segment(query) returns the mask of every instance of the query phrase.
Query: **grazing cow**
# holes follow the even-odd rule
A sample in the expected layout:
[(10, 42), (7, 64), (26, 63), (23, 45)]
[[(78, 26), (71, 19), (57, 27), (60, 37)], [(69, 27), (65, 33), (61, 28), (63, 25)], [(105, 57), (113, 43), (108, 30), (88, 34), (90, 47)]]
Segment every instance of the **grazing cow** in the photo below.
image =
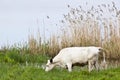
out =
[[(59, 66), (64, 68), (68, 68), (68, 71), (71, 72), (72, 70), (72, 66), (74, 66), (76, 64), (82, 65), (82, 66), (86, 64), (88, 64), (89, 72), (93, 69), (94, 66), (98, 71), (98, 57), (101, 52), (102, 51), (104, 50), (100, 47), (96, 47), (92, 46), (89, 47), (70, 47), (62, 49), (58, 54), (59, 55), (57, 55), (53, 58), (49, 60), (48, 61), (46, 65), (45, 71), (49, 71), (53, 69), (55, 66)], [(105, 55), (103, 55), (104, 59), (105, 62)]]

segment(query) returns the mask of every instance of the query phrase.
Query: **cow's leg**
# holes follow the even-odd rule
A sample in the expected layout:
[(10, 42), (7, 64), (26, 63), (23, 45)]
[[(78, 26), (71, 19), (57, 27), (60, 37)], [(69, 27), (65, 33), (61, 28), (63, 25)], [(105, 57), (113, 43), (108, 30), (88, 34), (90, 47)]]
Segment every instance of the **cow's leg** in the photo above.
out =
[(88, 68), (90, 73), (92, 70), (91, 65), (92, 67), (91, 62), (92, 61), (88, 61)]
[(91, 65), (90, 71), (92, 71), (93, 70), (95, 66), (93, 65), (95, 65), (95, 61), (90, 60), (90, 67)]
[(72, 70), (72, 63), (67, 63), (68, 71), (71, 72)]
[(95, 67), (95, 61), (92, 61), (91, 64), (91, 72)]
[(97, 71), (99, 70), (99, 65), (97, 60), (94, 65)]

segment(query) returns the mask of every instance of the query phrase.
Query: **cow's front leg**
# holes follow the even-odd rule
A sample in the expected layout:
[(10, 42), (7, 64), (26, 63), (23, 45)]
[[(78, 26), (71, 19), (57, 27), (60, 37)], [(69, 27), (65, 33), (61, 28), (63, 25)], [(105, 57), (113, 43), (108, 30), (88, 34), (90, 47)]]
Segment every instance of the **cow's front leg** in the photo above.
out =
[(71, 72), (72, 70), (72, 63), (67, 63), (68, 71)]

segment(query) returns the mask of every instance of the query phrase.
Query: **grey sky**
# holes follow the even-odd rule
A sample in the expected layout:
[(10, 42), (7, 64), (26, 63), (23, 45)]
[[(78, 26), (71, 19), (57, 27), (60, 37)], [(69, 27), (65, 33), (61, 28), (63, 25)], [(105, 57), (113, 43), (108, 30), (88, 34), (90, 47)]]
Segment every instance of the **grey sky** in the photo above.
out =
[[(42, 36), (43, 34), (43, 27), (45, 26), (48, 31), (46, 35), (47, 36), (53, 32), (55, 32), (56, 28), (56, 24), (59, 24), (59, 22), (62, 18), (63, 19), (62, 15), (67, 13), (68, 11), (67, 5), (69, 4), (73, 7), (79, 7), (77, 6), (82, 5), (84, 6), (87, 1), (89, 5), (95, 5), (103, 3), (111, 3), (112, 0), (0, 0), (0, 46), (5, 45), (8, 43), (11, 45), (11, 44), (16, 43), (27, 41), (29, 32), (30, 33), (35, 34), (38, 28), (38, 25)], [(119, 7), (120, 2), (119, 0), (113, 0)], [(46, 16), (50, 16), (50, 17), (49, 21), (46, 17)], [(43, 19), (45, 24), (44, 26), (43, 24)], [(37, 25), (37, 21), (38, 19), (38, 23)]]

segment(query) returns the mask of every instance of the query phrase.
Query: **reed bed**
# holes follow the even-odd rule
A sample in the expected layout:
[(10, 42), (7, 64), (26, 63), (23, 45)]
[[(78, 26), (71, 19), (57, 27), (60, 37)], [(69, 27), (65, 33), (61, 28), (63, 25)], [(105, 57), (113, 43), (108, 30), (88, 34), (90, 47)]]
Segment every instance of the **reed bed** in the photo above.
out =
[(41, 43), (41, 40), (37, 40), (37, 39), (41, 39), (41, 36), (38, 37), (40, 38), (35, 39), (32, 35), (29, 39), (29, 43), (28, 43), (30, 51), (34, 54), (35, 53), (42, 53), (54, 56), (55, 55), (59, 52), (59, 50), (66, 47), (79, 46), (100, 46), (106, 49), (107, 51), (107, 58), (115, 59), (119, 59), (120, 57), (120, 11), (116, 6), (114, 2), (110, 3), (112, 4), (103, 4), (99, 5), (96, 7), (92, 6), (92, 7), (86, 10), (83, 9), (82, 6), (80, 6), (77, 8), (73, 8), (68, 5), (68, 9), (70, 10), (68, 14), (63, 15), (64, 17), (64, 19), (60, 22), (65, 26), (62, 26), (60, 30), (60, 34), (55, 34), (51, 35), (50, 39), (45, 42), (46, 43)]
[(92, 7), (88, 9), (84, 9), (84, 7), (80, 6), (76, 8), (72, 8), (69, 4), (68, 7), (69, 11), (68, 14), (63, 15), (64, 17), (64, 19), (60, 21), (63, 25), (59, 31), (60, 34), (55, 34), (51, 35), (49, 39), (47, 40), (42, 39), (42, 38), (40, 35), (39, 29), (38, 32), (37, 37), (33, 36), (34, 35), (29, 35), (28, 40), (27, 46), (19, 50), (23, 52), (26, 48), (28, 50), (25, 50), (31, 54), (46, 54), (51, 56), (55, 56), (61, 49), (66, 47), (81, 46), (100, 46), (106, 49), (107, 51), (106, 58), (111, 59), (117, 60), (119, 59), (120, 61), (120, 9), (116, 7), (115, 3), (113, 2), (110, 3), (112, 4), (103, 4), (99, 5), (96, 7), (92, 6)]

